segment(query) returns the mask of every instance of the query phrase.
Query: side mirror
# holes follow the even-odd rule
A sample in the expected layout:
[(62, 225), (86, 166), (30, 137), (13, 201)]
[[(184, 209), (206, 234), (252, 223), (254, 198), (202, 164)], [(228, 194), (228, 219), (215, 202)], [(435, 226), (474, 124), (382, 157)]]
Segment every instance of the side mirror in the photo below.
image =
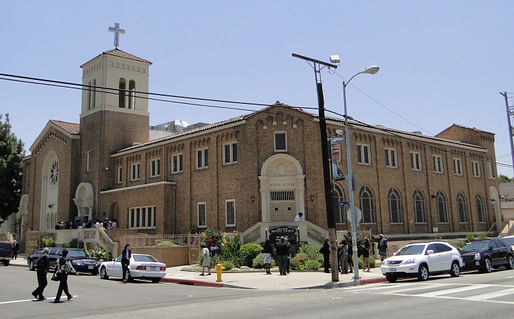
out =
[(432, 250), (428, 250), (427, 253), (427, 255), (430, 255), (434, 253), (434, 251)]

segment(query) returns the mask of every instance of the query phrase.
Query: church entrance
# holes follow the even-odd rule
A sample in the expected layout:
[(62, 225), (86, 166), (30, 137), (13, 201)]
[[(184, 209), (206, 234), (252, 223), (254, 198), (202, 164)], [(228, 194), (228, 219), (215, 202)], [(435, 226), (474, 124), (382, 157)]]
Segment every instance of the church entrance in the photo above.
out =
[(92, 220), (93, 216), (94, 199), (93, 188), (91, 184), (86, 182), (83, 182), (78, 185), (75, 195), (74, 202), (77, 207), (78, 215), (75, 221), (79, 224), (88, 222)]
[(259, 176), (262, 208), (262, 215), (261, 217), (263, 222), (292, 222), (298, 212), (305, 212), (304, 194), (305, 188), (303, 171), (299, 162), (292, 156), (285, 154), (276, 154), (267, 159), (263, 164), (261, 171), (261, 176)]

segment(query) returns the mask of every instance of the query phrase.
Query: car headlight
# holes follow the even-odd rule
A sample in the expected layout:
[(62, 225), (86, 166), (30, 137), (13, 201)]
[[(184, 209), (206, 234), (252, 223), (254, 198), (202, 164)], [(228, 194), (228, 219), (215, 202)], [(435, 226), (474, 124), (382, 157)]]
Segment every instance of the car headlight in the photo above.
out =
[(480, 260), (481, 258), (481, 254), (480, 253), (476, 253), (474, 256), (475, 261), (476, 260)]
[(413, 258), (405, 260), (401, 263), (404, 264), (413, 264), (417, 261)]
[(80, 260), (75, 260), (71, 262), (73, 263), (71, 264), (77, 265), (81, 265), (84, 263)]

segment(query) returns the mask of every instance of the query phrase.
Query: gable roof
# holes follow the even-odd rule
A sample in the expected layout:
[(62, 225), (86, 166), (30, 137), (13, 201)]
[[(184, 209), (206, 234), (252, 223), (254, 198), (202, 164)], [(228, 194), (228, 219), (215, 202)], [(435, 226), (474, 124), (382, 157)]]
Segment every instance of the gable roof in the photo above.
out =
[(30, 147), (29, 150), (33, 153), (35, 148), (41, 141), (48, 131), (53, 128), (60, 132), (66, 136), (72, 139), (80, 139), (80, 128), (79, 124), (68, 122), (56, 120), (49, 120), (44, 128)]
[(135, 61), (140, 62), (151, 64), (153, 63), (147, 60), (136, 56), (119, 49), (116, 49), (118, 48), (107, 51), (105, 51), (100, 54), (94, 58), (89, 60), (81, 65), (80, 67), (83, 67), (84, 65), (100, 56), (104, 55), (108, 55), (122, 58)]
[(50, 122), (51, 122), (64, 130), (70, 134), (75, 135), (81, 134), (80, 133), (80, 125), (76, 123), (67, 122), (63, 121), (55, 120), (50, 120)]

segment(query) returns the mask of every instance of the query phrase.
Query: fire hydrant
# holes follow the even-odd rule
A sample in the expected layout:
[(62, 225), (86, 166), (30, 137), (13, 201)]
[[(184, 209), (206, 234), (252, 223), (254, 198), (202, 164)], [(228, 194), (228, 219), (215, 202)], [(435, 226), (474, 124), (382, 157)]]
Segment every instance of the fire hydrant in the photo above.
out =
[(226, 268), (224, 267), (220, 264), (218, 263), (215, 267), (215, 269), (217, 273), (217, 280), (215, 281), (219, 282), (222, 282), (222, 271)]

